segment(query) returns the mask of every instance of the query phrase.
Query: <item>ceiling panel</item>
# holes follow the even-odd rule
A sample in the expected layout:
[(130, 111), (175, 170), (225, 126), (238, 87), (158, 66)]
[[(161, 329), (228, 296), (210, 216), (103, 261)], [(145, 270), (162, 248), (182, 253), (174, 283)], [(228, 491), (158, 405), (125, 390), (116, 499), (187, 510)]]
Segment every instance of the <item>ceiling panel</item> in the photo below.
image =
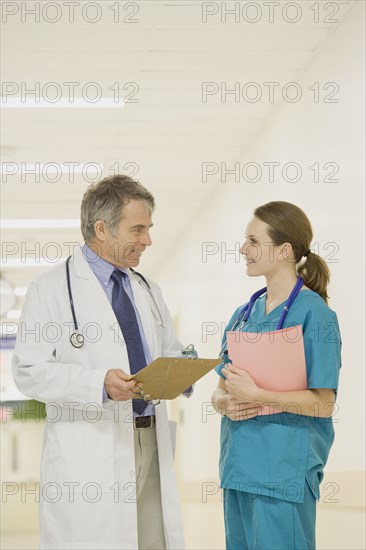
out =
[[(135, 30), (149, 30), (154, 24), (158, 10), (162, 8), (164, 3), (159, 0), (117, 1), (108, 2), (104, 0), (98, 2), (28, 2), (28, 7), (26, 1), (18, 2), (8, 2), (9, 6), (3, 13), (4, 32), (9, 33), (15, 30), (29, 30), (35, 33), (60, 30), (64, 32), (74, 31), (88, 31), (92, 37), (94, 31), (103, 31), (107, 34), (112, 30), (126, 31)], [(87, 4), (98, 4), (98, 9), (92, 6)]]
[[(141, 91), (155, 89), (163, 92), (169, 90), (193, 90), (201, 89), (202, 82), (221, 82), (229, 79), (233, 82), (239, 81), (243, 82), (252, 81), (260, 82), (273, 81), (287, 82), (295, 80), (303, 68), (292, 69), (288, 68), (280, 69), (271, 67), (261, 68), (257, 66), (250, 70), (250, 73), (243, 71), (240, 66), (233, 69), (225, 67), (199, 71), (183, 70), (174, 69), (168, 72), (160, 71), (147, 68), (142, 70), (116, 72), (109, 70), (101, 74), (91, 70), (83, 72), (82, 77), (76, 76), (72, 80), (68, 71), (55, 68), (51, 71), (42, 71), (42, 67), (37, 74), (37, 79), (32, 73), (32, 79), (19, 74), (9, 63), (7, 68), (2, 68), (3, 89), (5, 94), (5, 83), (12, 83), (17, 87), (9, 89), (8, 97), (16, 97), (28, 89), (34, 89), (36, 81), (41, 90), (45, 88), (44, 95), (51, 100), (56, 90), (47, 89), (48, 82), (56, 82), (63, 97), (72, 97), (72, 91), (74, 85), (74, 98), (82, 95), (82, 88), (90, 82), (97, 82), (102, 90), (104, 97), (114, 97), (117, 81), (122, 97), (123, 86), (135, 81)], [(78, 84), (66, 84), (71, 81)]]
[(189, 30), (189, 40), (187, 40), (187, 30), (158, 29), (151, 36), (148, 43), (148, 49), (152, 51), (206, 51), (210, 52), (231, 51), (256, 51), (274, 49), (313, 49), (315, 45), (321, 42), (324, 37), (324, 29), (288, 29), (285, 34), (281, 29), (276, 28), (270, 29), (244, 29), (240, 28), (228, 29), (224, 26), (220, 30), (209, 28)]
[(171, 52), (147, 52), (143, 67), (148, 67), (152, 70), (168, 71), (173, 70), (187, 70), (194, 71), (223, 69), (228, 70), (234, 70), (238, 73), (244, 70), (255, 68), (265, 69), (267, 68), (284, 69), (288, 68), (292, 70), (304, 66), (312, 54), (313, 50), (270, 50), (264, 51), (260, 50), (255, 52), (255, 56), (250, 52), (227, 52), (217, 51), (212, 54), (211, 52)]
[(296, 25), (296, 29), (311, 29), (320, 27), (324, 30), (330, 29), (341, 20), (352, 2), (348, 1), (332, 3), (303, 0), (299, 2), (289, 2), (285, 1), (275, 2), (202, 2), (194, 1), (164, 2), (164, 9), (159, 10), (156, 25), (156, 29), (199, 29), (203, 28), (219, 30), (223, 28), (232, 30), (237, 29), (245, 31), (252, 28), (270, 30), (275, 27), (285, 31)]
[[(74, 75), (81, 75), (88, 71), (93, 70), (95, 77), (98, 72), (115, 71), (118, 75), (122, 70), (130, 71), (140, 69), (143, 58), (143, 52), (139, 51), (130, 52), (122, 51), (124, 52), (116, 51), (105, 53), (100, 51), (96, 52), (83, 51), (83, 50), (60, 52), (44, 51), (39, 55), (35, 52), (31, 52), (26, 49), (26, 51), (17, 51), (9, 53), (3, 57), (3, 66), (6, 71), (11, 66), (12, 70), (21, 74), (26, 74), (28, 78), (31, 82), (37, 80), (39, 74), (51, 71), (54, 73), (59, 69), (67, 74), (69, 79)], [(31, 81), (30, 79), (29, 74), (33, 75)], [(92, 81), (98, 81), (96, 77)], [(109, 59), (106, 64), (106, 57)]]
[(91, 32), (87, 29), (82, 30), (73, 28), (67, 28), (67, 41), (65, 41), (65, 29), (48, 27), (47, 29), (34, 31), (29, 29), (13, 29), (10, 33), (8, 29), (4, 34), (3, 39), (3, 53), (7, 52), (11, 53), (24, 51), (25, 44), (29, 53), (43, 54), (46, 43), (48, 52), (92, 52), (97, 53), (102, 52), (106, 54), (113, 52), (134, 52), (143, 50), (150, 33), (148, 29), (133, 28), (125, 29), (121, 32), (119, 28), (105, 30), (97, 28)]

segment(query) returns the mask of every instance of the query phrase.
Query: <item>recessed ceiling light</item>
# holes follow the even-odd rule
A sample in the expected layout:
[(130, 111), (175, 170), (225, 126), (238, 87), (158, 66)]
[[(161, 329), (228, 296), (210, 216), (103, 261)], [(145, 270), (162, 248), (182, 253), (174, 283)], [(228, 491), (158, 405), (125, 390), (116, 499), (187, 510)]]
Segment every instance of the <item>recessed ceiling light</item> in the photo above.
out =
[(2, 145), (1, 144), (0, 149), (1, 156), (5, 155), (8, 156), (14, 155), (17, 150), (18, 149), (14, 146), (10, 146)]
[(16, 319), (20, 318), (21, 312), (22, 311), (17, 309), (15, 310), (9, 310), (6, 315), (7, 318), (12, 319)]
[(15, 287), (14, 290), (14, 294), (17, 296), (25, 296), (27, 292), (28, 288), (29, 287)]
[(80, 219), (9, 219), (7, 220), (1, 220), (1, 229), (23, 229), (34, 228), (38, 229), (45, 228), (80, 228)]
[(0, 163), (0, 174), (4, 174), (6, 176), (20, 175), (24, 177), (28, 175), (41, 177), (41, 176), (47, 179), (48, 175), (53, 174), (61, 176), (63, 175), (72, 176), (75, 174), (83, 174), (92, 184), (93, 180), (90, 174), (97, 174), (96, 179), (102, 176), (104, 167), (103, 164), (95, 162), (84, 163), (74, 162), (65, 162), (61, 163), (55, 162), (51, 162), (44, 164), (37, 162), (33, 163), (19, 162), (10, 162), (4, 162)]
[(43, 258), (32, 259), (16, 258), (2, 258), (0, 261), (0, 265), (2, 265), (4, 269), (7, 268), (16, 268), (51, 267), (65, 261), (68, 258), (64, 257), (60, 257), (55, 259), (54, 261), (47, 260)]
[(94, 102), (90, 102), (83, 98), (75, 98), (72, 103), (69, 98), (61, 98), (55, 102), (51, 102), (44, 99), (37, 100), (33, 98), (24, 99), (23, 97), (11, 97), (9, 98), (2, 98), (1, 103), (1, 108), (4, 109), (119, 109), (124, 107), (124, 103), (123, 99), (119, 99), (117, 103), (113, 97), (107, 98), (101, 98)]

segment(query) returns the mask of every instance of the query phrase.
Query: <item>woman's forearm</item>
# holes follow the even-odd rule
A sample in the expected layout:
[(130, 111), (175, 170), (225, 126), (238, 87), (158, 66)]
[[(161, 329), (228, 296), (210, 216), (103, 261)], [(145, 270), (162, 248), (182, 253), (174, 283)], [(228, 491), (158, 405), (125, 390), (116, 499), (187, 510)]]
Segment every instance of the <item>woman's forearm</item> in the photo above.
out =
[(222, 388), (218, 388), (213, 392), (212, 396), (211, 401), (214, 408), (217, 413), (218, 411), (221, 415), (222, 413), (222, 404), (223, 400), (228, 394), (226, 390)]
[(334, 407), (335, 397), (334, 390), (330, 389), (313, 389), (301, 391), (276, 392), (265, 390), (258, 388), (258, 402), (264, 405), (268, 405), (286, 412), (308, 416), (326, 418), (332, 416)]

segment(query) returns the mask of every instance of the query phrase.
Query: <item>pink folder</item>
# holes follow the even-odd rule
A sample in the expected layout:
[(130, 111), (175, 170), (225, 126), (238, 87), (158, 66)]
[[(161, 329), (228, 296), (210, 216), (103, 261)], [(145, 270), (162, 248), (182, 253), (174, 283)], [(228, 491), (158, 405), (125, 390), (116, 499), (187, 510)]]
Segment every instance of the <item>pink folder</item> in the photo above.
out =
[[(302, 326), (298, 325), (289, 328), (268, 332), (255, 332), (227, 331), (228, 356), (234, 365), (247, 371), (260, 388), (275, 391), (284, 391), (307, 390), (306, 368), (304, 348)], [(271, 405), (263, 408), (261, 415), (283, 412)], [(296, 405), (288, 408), (288, 412), (296, 413)]]

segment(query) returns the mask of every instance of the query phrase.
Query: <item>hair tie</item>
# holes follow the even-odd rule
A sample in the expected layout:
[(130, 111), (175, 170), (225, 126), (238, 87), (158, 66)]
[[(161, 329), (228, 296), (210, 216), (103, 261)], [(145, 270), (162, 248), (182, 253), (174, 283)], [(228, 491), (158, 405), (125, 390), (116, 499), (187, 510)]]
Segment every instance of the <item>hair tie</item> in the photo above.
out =
[(303, 255), (303, 257), (307, 257), (311, 252), (311, 251), (309, 248)]

